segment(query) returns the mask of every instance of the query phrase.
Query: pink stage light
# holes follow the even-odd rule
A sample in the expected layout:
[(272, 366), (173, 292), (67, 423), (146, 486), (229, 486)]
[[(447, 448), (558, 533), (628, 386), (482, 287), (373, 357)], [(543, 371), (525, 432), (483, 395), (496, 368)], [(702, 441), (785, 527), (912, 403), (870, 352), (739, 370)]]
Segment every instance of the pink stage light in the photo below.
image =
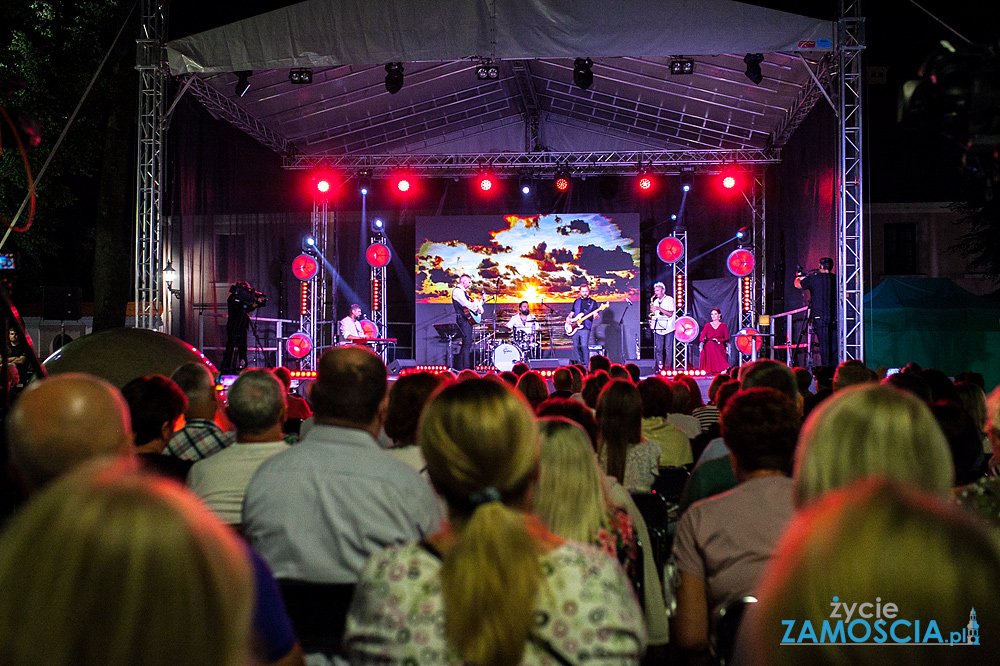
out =
[(329, 192), (331, 188), (331, 185), (329, 181), (325, 179), (320, 179), (316, 184), (316, 188), (319, 193), (325, 194)]
[(286, 342), (286, 349), (293, 358), (301, 359), (308, 355), (312, 349), (312, 342), (310, 338), (303, 333), (295, 333), (288, 338)]
[(494, 186), (494, 181), (492, 177), (488, 174), (481, 174), (478, 178), (478, 186), (480, 190), (484, 193), (492, 191)]
[(402, 193), (408, 192), (411, 188), (411, 184), (408, 178), (400, 178), (397, 182), (396, 186), (398, 191)]
[(728, 175), (723, 178), (722, 183), (724, 188), (729, 189), (733, 189), (736, 185), (736, 180), (732, 175)]

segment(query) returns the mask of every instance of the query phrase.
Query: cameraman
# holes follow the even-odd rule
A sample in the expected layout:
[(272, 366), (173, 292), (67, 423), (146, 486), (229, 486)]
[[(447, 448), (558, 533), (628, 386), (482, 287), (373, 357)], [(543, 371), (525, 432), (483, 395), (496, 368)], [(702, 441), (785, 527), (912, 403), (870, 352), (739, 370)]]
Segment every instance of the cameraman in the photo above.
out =
[(837, 364), (837, 321), (836, 296), (837, 291), (836, 278), (832, 272), (833, 266), (833, 258), (825, 257), (820, 259), (818, 273), (812, 272), (806, 276), (799, 270), (794, 281), (794, 286), (798, 289), (808, 289), (810, 293), (810, 311), (813, 318), (813, 328), (818, 340), (822, 366), (833, 367)]
[(230, 287), (230, 294), (227, 300), (228, 317), (227, 322), (227, 345), (223, 360), (222, 367), (224, 371), (238, 372), (247, 366), (247, 335), (250, 324), (249, 313), (267, 304), (268, 298), (261, 292), (253, 289), (248, 282), (237, 282)]

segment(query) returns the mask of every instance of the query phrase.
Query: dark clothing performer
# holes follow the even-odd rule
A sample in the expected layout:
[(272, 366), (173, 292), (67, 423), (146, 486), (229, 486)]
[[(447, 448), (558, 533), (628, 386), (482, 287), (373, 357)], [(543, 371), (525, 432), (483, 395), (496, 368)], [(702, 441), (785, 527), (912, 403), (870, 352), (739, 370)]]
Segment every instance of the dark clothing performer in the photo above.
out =
[(836, 291), (837, 287), (835, 274), (823, 269), (819, 272), (795, 279), (795, 285), (802, 289), (808, 289), (811, 295), (810, 302), (811, 315), (813, 319), (813, 328), (818, 340), (822, 366), (833, 367), (838, 363), (837, 344), (837, 330)]
[[(582, 322), (582, 327), (572, 335), (577, 362), (586, 365), (589, 363), (589, 351), (590, 335), (593, 324), (593, 318), (589, 318)], [(585, 296), (581, 290), (581, 296), (574, 301), (572, 311), (572, 315), (574, 318), (581, 314), (589, 314), (595, 311), (598, 307), (597, 301), (589, 297), (589, 288)]]
[(474, 301), (470, 300), (467, 291), (471, 285), (471, 277), (463, 274), (459, 280), (459, 285), (452, 292), (452, 301), (456, 316), (456, 323), (459, 328), (462, 344), (458, 359), (454, 368), (459, 370), (472, 368), (472, 349), (474, 340), (473, 325), (467, 312), (481, 315), (483, 311), (483, 303), (478, 299)]

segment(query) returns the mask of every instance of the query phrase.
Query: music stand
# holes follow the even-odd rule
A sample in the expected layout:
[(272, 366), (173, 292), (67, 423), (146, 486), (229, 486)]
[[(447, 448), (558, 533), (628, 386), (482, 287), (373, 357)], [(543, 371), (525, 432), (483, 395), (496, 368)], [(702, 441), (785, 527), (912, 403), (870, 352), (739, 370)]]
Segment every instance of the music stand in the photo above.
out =
[(448, 369), (453, 367), (453, 356), (452, 347), (453, 339), (460, 334), (457, 323), (437, 323), (433, 325), (441, 341), (447, 342), (446, 353), (446, 360)]

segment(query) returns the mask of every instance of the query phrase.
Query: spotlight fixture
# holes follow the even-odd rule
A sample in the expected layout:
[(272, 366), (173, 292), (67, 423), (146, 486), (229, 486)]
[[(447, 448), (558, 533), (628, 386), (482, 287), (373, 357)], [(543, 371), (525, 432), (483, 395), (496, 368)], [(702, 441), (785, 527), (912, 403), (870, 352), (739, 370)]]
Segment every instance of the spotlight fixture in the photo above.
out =
[(673, 59), (670, 63), (670, 71), (671, 75), (688, 75), (693, 74), (694, 66), (694, 61), (690, 59)]
[(362, 170), (357, 175), (359, 191), (362, 195), (367, 195), (371, 188), (372, 180), (370, 171)]
[(751, 54), (745, 54), (744, 60), (746, 67), (745, 75), (756, 85), (759, 85), (763, 79), (761, 64), (764, 59), (763, 54), (759, 53)]
[(656, 193), (658, 189), (658, 181), (655, 175), (648, 169), (644, 168), (639, 171), (635, 182), (639, 193), (645, 195), (652, 195)]
[(491, 193), (494, 189), (496, 182), (494, 176), (487, 171), (483, 170), (478, 173), (476, 179), (476, 184), (481, 194)]
[(372, 233), (380, 234), (385, 232), (385, 224), (382, 218), (377, 217), (372, 220), (370, 224)]
[(727, 175), (723, 177), (722, 183), (723, 187), (727, 189), (733, 189), (736, 185), (736, 180), (734, 176), (731, 175)]
[(387, 92), (391, 94), (395, 94), (399, 92), (403, 85), (403, 75), (404, 69), (401, 62), (391, 62), (385, 65), (386, 76), (385, 77), (385, 87)]
[(558, 193), (566, 192), (569, 188), (571, 183), (571, 177), (569, 171), (562, 171), (555, 174), (554, 179), (554, 186)]
[(589, 58), (578, 58), (574, 60), (573, 80), (576, 86), (586, 91), (593, 83), (594, 76), (592, 70), (593, 60)]
[(308, 84), (312, 83), (312, 73), (310, 69), (302, 68), (291, 69), (289, 73), (289, 80), (291, 84), (300, 85)]
[(475, 69), (477, 80), (498, 80), (500, 76), (498, 63), (488, 60), (483, 62), (481, 62)]
[(680, 175), (681, 188), (685, 193), (691, 190), (693, 183), (694, 170), (693, 167), (682, 167)]
[(749, 227), (743, 226), (736, 232), (735, 239), (739, 241), (742, 241), (749, 237), (750, 231)]
[(531, 192), (531, 176), (523, 175), (519, 177), (519, 184), (518, 182), (519, 190), (525, 195), (529, 195)]
[(249, 70), (245, 70), (243, 71), (236, 71), (237, 78), (237, 82), (235, 86), (235, 94), (242, 98), (250, 88), (249, 78), (253, 72)]

